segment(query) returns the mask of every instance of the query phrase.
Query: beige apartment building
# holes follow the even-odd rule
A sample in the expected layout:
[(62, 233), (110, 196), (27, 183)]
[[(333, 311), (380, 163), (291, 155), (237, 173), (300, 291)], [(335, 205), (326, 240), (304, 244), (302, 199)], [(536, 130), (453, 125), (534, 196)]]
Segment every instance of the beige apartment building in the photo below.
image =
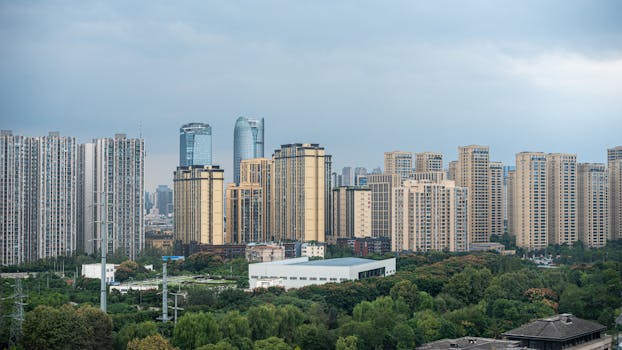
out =
[(578, 231), (581, 235), (580, 238), (585, 246), (596, 248), (606, 246), (608, 235), (608, 224), (607, 173), (605, 164), (583, 163), (578, 163), (577, 190), (578, 203), (577, 207), (578, 217)]
[(609, 211), (609, 239), (613, 240), (622, 238), (622, 146), (618, 146), (607, 150), (608, 166), (608, 189)]
[(184, 245), (193, 242), (201, 244), (209, 244), (220, 245), (224, 243), (224, 236), (223, 215), (224, 205), (223, 201), (224, 171), (217, 166), (207, 166), (200, 166), (178, 167), (174, 174), (174, 222), (175, 230), (174, 235), (176, 240), (181, 240)]
[(548, 244), (547, 183), (546, 154), (541, 152), (521, 152), (516, 155), (516, 167), (514, 179), (514, 193), (512, 231), (516, 236), (516, 243), (518, 247), (530, 249), (538, 249), (545, 248)]
[(415, 171), (419, 173), (432, 172), (443, 172), (443, 157), (442, 153), (436, 152), (423, 152), (415, 154)]
[(502, 235), (504, 231), (503, 198), (503, 163), (499, 162), (490, 162), (489, 169), (489, 206), (488, 225), (491, 235), (493, 234), (498, 236)]
[(515, 193), (516, 175), (516, 170), (509, 170), (507, 174), (506, 193), (506, 198), (505, 202), (507, 214), (507, 224), (508, 234), (514, 236), (516, 235), (514, 223), (515, 213), (516, 197)]
[(401, 177), (401, 179), (407, 179), (413, 171), (413, 153), (409, 152), (401, 151), (394, 151), (390, 152), (384, 152), (384, 174), (399, 174)]
[(372, 237), (391, 237), (392, 219), (391, 210), (391, 206), (393, 194), (393, 188), (401, 186), (402, 180), (400, 174), (369, 174), (367, 186), (372, 190)]
[(455, 161), (450, 161), (448, 164), (447, 175), (447, 179), (449, 180), (456, 181), (456, 175), (458, 162), (454, 160)]
[(469, 239), (470, 243), (478, 243), (489, 242), (491, 232), (489, 226), (490, 198), (490, 179), (489, 146), (470, 145), (458, 147), (458, 160), (456, 166), (455, 181), (457, 186), (461, 187), (465, 187), (469, 189), (468, 212)]
[(551, 153), (546, 155), (547, 167), (547, 205), (549, 244), (571, 244), (578, 240), (577, 221), (577, 200), (576, 196), (577, 190), (577, 167), (576, 154)]
[(468, 251), (468, 220), (467, 216), (468, 196), (468, 189), (456, 186), (454, 181), (446, 180), (438, 182), (406, 180), (401, 186), (394, 189), (394, 195), (392, 207), (393, 223), (391, 242), (393, 251), (440, 251), (444, 250), (455, 252)]
[(368, 237), (372, 237), (372, 190), (365, 187), (340, 187), (333, 189), (333, 223), (332, 238), (337, 239), (337, 238)]
[(330, 221), (331, 213), (330, 188), (331, 156), (325, 154), (325, 150), (317, 144), (283, 144), (280, 149), (275, 150), (273, 157), (274, 163), (273, 185), (274, 203), (274, 211), (273, 234), (276, 239), (283, 240), (310, 241), (324, 242), (326, 234), (331, 228)]
[(240, 161), (240, 185), (232, 183), (227, 186), (226, 196), (227, 210), (227, 222), (226, 239), (227, 243), (242, 244), (252, 242), (262, 242), (274, 240), (271, 227), (272, 217), (272, 176), (274, 161), (266, 158), (255, 158)]

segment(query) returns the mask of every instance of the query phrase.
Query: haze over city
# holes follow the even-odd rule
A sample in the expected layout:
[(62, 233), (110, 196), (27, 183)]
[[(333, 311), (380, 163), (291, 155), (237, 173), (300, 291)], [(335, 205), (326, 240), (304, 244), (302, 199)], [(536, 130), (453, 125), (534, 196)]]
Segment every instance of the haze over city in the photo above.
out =
[(213, 162), (224, 167), (227, 181), (232, 179), (233, 126), (238, 116), (265, 118), (265, 148), (267, 157), (281, 144), (293, 142), (319, 142), (333, 158), (333, 169), (349, 166), (381, 167), (384, 152), (397, 149), (415, 152), (430, 150), (443, 152), (447, 161), (457, 158), (457, 146), (477, 143), (490, 146), (491, 159), (513, 165), (515, 153), (525, 150), (577, 153), (580, 162), (605, 162), (606, 148), (619, 144), (622, 127), (622, 3), (615, 1), (585, 1), (467, 2), (450, 1), (417, 3), (406, 1), (379, 3), (365, 1), (296, 3), (276, 1), (239, 3), (227, 1), (176, 3), (78, 2), (56, 1), (52, 2), (1, 2), (0, 7), (0, 111), (3, 129), (34, 136), (57, 130), (82, 142), (120, 132), (132, 137), (144, 136), (146, 151), (145, 189), (151, 191), (159, 184), (172, 184), (172, 173), (178, 163), (179, 127), (188, 122), (205, 122), (213, 126)]

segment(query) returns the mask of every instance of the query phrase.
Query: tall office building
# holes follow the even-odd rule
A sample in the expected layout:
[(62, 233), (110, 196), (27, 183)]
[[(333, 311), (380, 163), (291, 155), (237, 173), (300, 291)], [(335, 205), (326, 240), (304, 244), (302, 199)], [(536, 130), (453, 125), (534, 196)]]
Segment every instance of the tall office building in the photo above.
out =
[(503, 235), (504, 231), (503, 205), (504, 201), (503, 194), (503, 164), (500, 162), (490, 162), (489, 175), (489, 201), (488, 225), (490, 234), (499, 236)]
[(245, 159), (260, 158), (264, 157), (264, 119), (255, 119), (243, 117), (240, 117), (236, 120), (234, 132), (234, 157), (233, 161), (234, 171), (234, 182), (238, 185), (240, 182), (240, 161)]
[(577, 215), (578, 231), (582, 236), (580, 238), (586, 247), (592, 247), (596, 248), (605, 246), (608, 238), (608, 212), (607, 189), (607, 172), (604, 164), (578, 163), (577, 189), (578, 195)]
[(144, 206), (145, 214), (149, 214), (154, 205), (153, 201), (153, 195), (147, 191), (145, 191), (144, 194), (145, 198), (144, 199)]
[(384, 152), (384, 174), (399, 174), (402, 179), (407, 179), (413, 171), (413, 166), (412, 161), (413, 155), (411, 152), (399, 151), (394, 151), (390, 152)]
[(332, 235), (333, 241), (338, 238), (365, 237), (371, 237), (372, 233), (371, 228), (371, 204), (372, 198), (371, 189), (362, 187), (342, 187), (333, 189), (333, 207), (333, 226)]
[(437, 152), (422, 152), (415, 154), (415, 171), (420, 173), (425, 172), (443, 172), (443, 157), (441, 153)]
[(514, 223), (515, 217), (515, 213), (516, 197), (515, 193), (516, 189), (516, 167), (514, 166), (510, 169), (508, 169), (506, 177), (506, 194), (505, 201), (506, 223), (506, 229), (509, 235), (515, 236), (516, 235)]
[(330, 192), (331, 156), (325, 154), (325, 150), (317, 144), (306, 144), (298, 143), (283, 145), (273, 153), (274, 165), (273, 183), (274, 205), (273, 235), (280, 240), (311, 241), (324, 242), (326, 236), (331, 230), (331, 196)]
[(516, 243), (518, 247), (529, 249), (540, 249), (545, 248), (548, 244), (548, 210), (547, 195), (548, 189), (546, 155), (541, 152), (521, 152), (516, 155), (516, 167), (514, 179), (513, 225), (512, 231), (516, 236)]
[(180, 167), (212, 165), (212, 129), (210, 125), (206, 123), (194, 123), (184, 124), (180, 129)]
[(567, 244), (571, 245), (579, 239), (577, 228), (577, 163), (575, 154), (571, 154), (551, 153), (546, 155), (547, 165), (547, 204), (549, 244)]
[(159, 185), (156, 189), (156, 193), (155, 198), (156, 206), (160, 215), (168, 215), (173, 213), (173, 190), (169, 186), (165, 185)]
[(480, 243), (489, 241), (491, 232), (489, 228), (490, 194), (490, 178), (489, 147), (476, 145), (458, 147), (459, 158), (456, 167), (455, 179), (457, 187), (468, 187), (468, 193), (469, 237), (470, 243)]
[(217, 166), (204, 166), (178, 167), (174, 173), (174, 217), (175, 239), (184, 244), (196, 243), (201, 244), (212, 244), (219, 245), (224, 243), (224, 225), (223, 220), (224, 203), (223, 199), (224, 171)]
[(391, 237), (392, 221), (391, 207), (393, 196), (393, 189), (400, 186), (402, 180), (400, 174), (372, 174), (368, 176), (368, 186), (372, 191), (372, 233), (373, 237)]
[(467, 215), (468, 189), (456, 186), (454, 181), (444, 180), (439, 182), (407, 180), (401, 186), (394, 189), (392, 232), (391, 242), (393, 251), (439, 251), (446, 250), (454, 252), (468, 251), (468, 234)]
[(144, 247), (144, 162), (145, 152), (143, 139), (133, 138), (127, 138), (125, 134), (116, 134), (114, 138), (104, 138), (94, 139), (92, 143), (80, 145), (80, 172), (85, 176), (80, 179), (81, 183), (80, 200), (84, 205), (80, 222), (81, 238), (84, 245), (84, 251), (88, 253), (95, 253), (101, 249), (102, 232), (107, 235), (107, 252), (111, 254), (121, 254), (135, 260), (139, 253)]
[(226, 239), (227, 243), (243, 244), (253, 242), (263, 242), (274, 240), (271, 227), (272, 217), (272, 176), (274, 164), (273, 160), (264, 158), (255, 158), (240, 161), (240, 185), (228, 184), (226, 193), (227, 209), (227, 222)]
[(609, 239), (614, 240), (622, 238), (622, 146), (618, 146), (613, 148), (607, 149), (608, 169), (608, 189), (609, 211)]
[(71, 254), (76, 250), (77, 230), (76, 203), (77, 195), (76, 170), (77, 159), (75, 138), (61, 136), (55, 131), (44, 137), (29, 137), (13, 135), (11, 131), (3, 130), (0, 134), (0, 193), (2, 199), (0, 203), (0, 212), (3, 218), (0, 222), (0, 265), (10, 265)]
[(354, 182), (354, 176), (353, 172), (352, 167), (346, 167), (342, 168), (342, 186), (352, 186)]

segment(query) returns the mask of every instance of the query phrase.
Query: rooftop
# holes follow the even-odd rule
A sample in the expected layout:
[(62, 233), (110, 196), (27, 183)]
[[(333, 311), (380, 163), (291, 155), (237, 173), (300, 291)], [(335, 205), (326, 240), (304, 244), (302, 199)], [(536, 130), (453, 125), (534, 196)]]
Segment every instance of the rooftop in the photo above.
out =
[(486, 338), (468, 337), (462, 337), (464, 338), (452, 339), (446, 339), (424, 344), (417, 348), (417, 350), (435, 350), (452, 349), (487, 350), (521, 349), (520, 341), (510, 341)]
[(502, 336), (512, 339), (537, 339), (563, 341), (583, 336), (589, 334), (605, 331), (607, 327), (598, 323), (582, 319), (570, 314), (561, 314), (555, 316), (539, 319), (507, 332)]
[(321, 260), (316, 260), (299, 262), (295, 262), (291, 265), (320, 266), (352, 266), (371, 263), (376, 260), (350, 257), (346, 258), (340, 258)]

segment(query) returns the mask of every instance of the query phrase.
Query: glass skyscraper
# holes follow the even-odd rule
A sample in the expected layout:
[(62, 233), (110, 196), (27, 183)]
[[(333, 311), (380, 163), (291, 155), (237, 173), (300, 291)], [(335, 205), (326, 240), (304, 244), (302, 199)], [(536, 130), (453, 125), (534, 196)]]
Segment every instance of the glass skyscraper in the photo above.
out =
[(239, 184), (240, 176), (240, 161), (245, 159), (260, 158), (264, 156), (264, 119), (259, 120), (243, 117), (239, 117), (236, 121), (234, 133), (234, 180), (236, 184)]
[(184, 125), (180, 129), (180, 167), (212, 165), (212, 130), (210, 125), (206, 123), (189, 123)]

